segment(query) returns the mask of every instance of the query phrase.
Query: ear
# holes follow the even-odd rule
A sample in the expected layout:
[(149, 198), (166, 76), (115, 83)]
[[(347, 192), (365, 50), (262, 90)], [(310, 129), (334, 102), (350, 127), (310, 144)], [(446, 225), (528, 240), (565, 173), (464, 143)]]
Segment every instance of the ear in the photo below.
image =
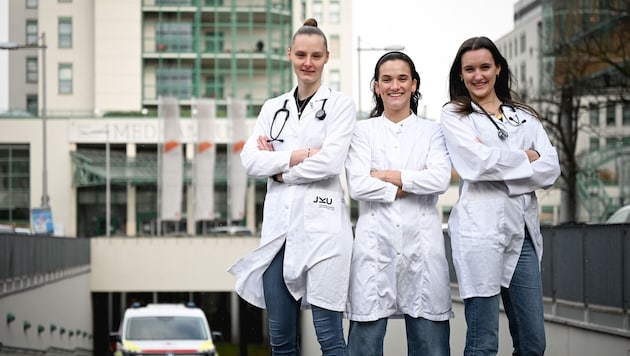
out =
[(497, 64), (496, 67), (497, 67), (496, 76), (499, 76), (501, 71), (501, 67), (500, 64)]
[(418, 83), (417, 79), (413, 79), (413, 83), (412, 92), (415, 92), (418, 88)]
[(380, 96), (381, 95), (380, 90), (379, 82), (375, 81), (374, 80), (373, 85), (374, 93), (378, 96)]
[(291, 47), (287, 48), (287, 56), (290, 61), (291, 57), (291, 48), (289, 48)]

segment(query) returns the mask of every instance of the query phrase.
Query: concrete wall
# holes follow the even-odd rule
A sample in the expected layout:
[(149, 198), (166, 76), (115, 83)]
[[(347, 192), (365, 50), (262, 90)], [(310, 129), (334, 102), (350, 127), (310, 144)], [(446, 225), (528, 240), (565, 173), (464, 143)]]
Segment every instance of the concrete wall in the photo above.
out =
[[(24, 289), (17, 293), (10, 294), (0, 298), (0, 341), (3, 355), (6, 348), (23, 348), (41, 352), (53, 348), (68, 350), (92, 350), (92, 309), (90, 291), (90, 274), (88, 270), (79, 274), (47, 283), (39, 284), (35, 287)], [(16, 318), (11, 323), (7, 322), (8, 313)], [(32, 325), (25, 331), (24, 322), (28, 322)], [(44, 331), (38, 332), (39, 326), (43, 327)], [(51, 325), (56, 326), (56, 330), (51, 330)], [(63, 327), (65, 332), (61, 333)]]

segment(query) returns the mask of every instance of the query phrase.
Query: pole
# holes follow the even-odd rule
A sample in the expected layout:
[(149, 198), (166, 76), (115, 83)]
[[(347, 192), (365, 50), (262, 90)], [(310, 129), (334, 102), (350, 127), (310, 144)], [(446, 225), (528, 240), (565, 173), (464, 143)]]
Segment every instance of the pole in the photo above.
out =
[(41, 37), (42, 63), (42, 129), (43, 139), (42, 141), (43, 153), (42, 190), (41, 207), (49, 207), (48, 186), (47, 181), (48, 177), (47, 168), (47, 105), (46, 100), (47, 96), (46, 81), (46, 48), (47, 50), (45, 32), (42, 32)]
[(109, 127), (109, 123), (106, 126), (106, 186), (106, 238), (111, 236), (110, 228), (111, 224), (111, 187), (110, 164), (110, 144)]

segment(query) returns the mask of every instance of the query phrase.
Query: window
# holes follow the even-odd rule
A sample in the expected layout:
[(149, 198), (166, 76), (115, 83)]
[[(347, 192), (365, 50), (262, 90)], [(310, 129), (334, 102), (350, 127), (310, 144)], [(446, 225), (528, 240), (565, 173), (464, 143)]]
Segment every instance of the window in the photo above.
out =
[(521, 33), (520, 45), (521, 53), (525, 53), (526, 51), (527, 46), (526, 43), (526, 35), (524, 32), (522, 35)]
[(329, 44), (328, 42), (329, 47), (329, 51), (332, 58), (339, 58), (340, 56), (340, 42), (339, 35), (331, 35), (329, 39)]
[(0, 144), (0, 223), (27, 226), (30, 222), (30, 149), (28, 144)]
[(329, 6), (329, 13), (330, 23), (337, 24), (340, 22), (340, 9), (339, 0), (331, 0)]
[[(224, 34), (221, 32), (215, 33), (217, 32), (205, 32), (205, 52), (214, 53), (223, 52), (224, 48)], [(160, 44), (158, 44), (158, 51), (160, 51)], [(163, 50), (167, 50), (169, 48), (164, 48)]]
[(600, 141), (598, 137), (590, 137), (589, 149), (591, 153), (592, 152), (599, 149), (600, 145)]
[(323, 8), (322, 1), (320, 0), (314, 0), (312, 6), (312, 10), (313, 18), (315, 18), (319, 23), (323, 22)]
[(30, 113), (36, 116), (38, 116), (38, 95), (36, 94), (28, 94), (26, 97), (26, 110)]
[(38, 0), (26, 0), (26, 8), (31, 9), (37, 9), (38, 7)]
[(337, 91), (341, 90), (340, 87), (340, 75), (339, 70), (335, 69), (334, 69), (330, 71), (330, 75), (329, 84), (332, 89)]
[(58, 94), (72, 94), (73, 90), (73, 68), (71, 63), (60, 63), (58, 67)]
[(26, 20), (26, 44), (37, 44), (38, 42), (38, 25), (37, 20), (30, 19), (32, 20)]
[(26, 82), (29, 83), (38, 83), (38, 58), (36, 57), (27, 57), (26, 60)]
[(206, 89), (205, 96), (211, 98), (224, 98), (224, 78), (220, 76), (214, 77), (210, 76), (206, 78)]
[(72, 48), (72, 18), (63, 17), (58, 19), (58, 21), (59, 45), (58, 43), (59, 48)]
[(623, 104), (622, 111), (622, 125), (625, 126), (630, 126), (630, 103), (627, 102)]
[(523, 85), (525, 85), (527, 84), (526, 79), (526, 62), (522, 62), (521, 64), (520, 73), (520, 80)]
[(590, 126), (595, 127), (599, 127), (599, 106), (596, 104), (590, 104), (589, 107), (589, 120)]
[(608, 103), (606, 107), (606, 125), (609, 126), (615, 126), (616, 122), (615, 117), (615, 107), (616, 107), (615, 103)]
[[(158, 68), (156, 75), (157, 77), (157, 90), (158, 96), (173, 96), (182, 99), (189, 99), (192, 95), (192, 78), (193, 76), (191, 68), (187, 68), (172, 66), (174, 67)], [(207, 92), (207, 95), (219, 95), (223, 98), (222, 91), (223, 86), (221, 80), (213, 82), (215, 83), (211, 88), (211, 92)], [(206, 90), (208, 91), (208, 81), (206, 81)]]
[[(157, 50), (164, 52), (189, 52), (193, 51), (193, 30), (192, 23), (181, 22), (165, 22), (163, 23), (158, 23), (156, 27), (156, 36)], [(215, 45), (210, 45), (210, 50), (218, 50), (218, 46), (223, 46), (223, 42), (222, 33), (219, 37), (214, 37)], [(208, 40), (207, 33), (206, 35), (206, 41)]]

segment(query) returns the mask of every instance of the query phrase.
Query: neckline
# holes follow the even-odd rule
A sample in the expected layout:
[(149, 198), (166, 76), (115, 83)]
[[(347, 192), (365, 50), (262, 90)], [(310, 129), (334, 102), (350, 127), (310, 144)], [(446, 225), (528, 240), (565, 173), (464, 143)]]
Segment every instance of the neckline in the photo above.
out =
[(297, 87), (294, 93), (294, 97), (296, 101), (296, 105), (298, 110), (298, 118), (302, 116), (301, 115), (305, 107), (315, 94), (316, 92), (312, 94), (308, 97), (303, 100), (300, 100), (298, 96), (298, 92)]

